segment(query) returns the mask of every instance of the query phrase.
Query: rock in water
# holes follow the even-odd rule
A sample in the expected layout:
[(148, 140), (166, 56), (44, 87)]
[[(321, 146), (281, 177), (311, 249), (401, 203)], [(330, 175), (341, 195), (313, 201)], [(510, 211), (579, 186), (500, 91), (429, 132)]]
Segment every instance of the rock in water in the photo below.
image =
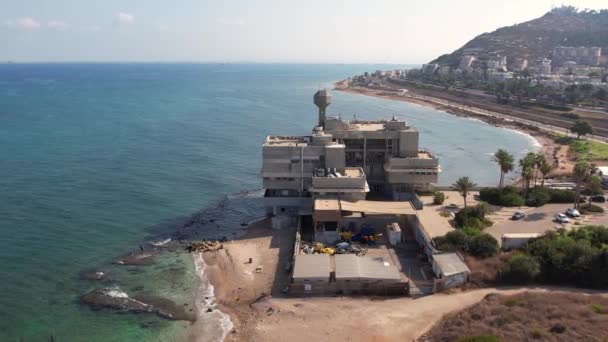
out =
[(174, 320), (184, 320), (193, 322), (197, 319), (194, 313), (186, 311), (183, 307), (178, 305), (167, 299), (150, 296), (136, 296), (132, 298), (122, 291), (117, 288), (105, 288), (103, 289), (97, 289), (81, 296), (80, 299), (81, 303), (85, 304), (96, 310), (103, 309), (110, 309), (122, 312), (138, 313), (154, 313), (163, 318)]

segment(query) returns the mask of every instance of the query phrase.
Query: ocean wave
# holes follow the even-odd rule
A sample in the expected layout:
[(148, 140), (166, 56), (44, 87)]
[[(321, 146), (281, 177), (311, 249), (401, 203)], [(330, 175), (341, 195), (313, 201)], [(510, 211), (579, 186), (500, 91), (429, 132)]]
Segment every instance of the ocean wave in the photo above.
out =
[(194, 263), (196, 271), (200, 279), (200, 285), (197, 294), (195, 303), (197, 311), (197, 323), (205, 327), (205, 335), (197, 335), (197, 341), (204, 342), (216, 342), (223, 341), (234, 326), (229, 315), (219, 310), (215, 301), (214, 287), (210, 282), (205, 271), (207, 266), (203, 258), (202, 254), (198, 253), (194, 255)]

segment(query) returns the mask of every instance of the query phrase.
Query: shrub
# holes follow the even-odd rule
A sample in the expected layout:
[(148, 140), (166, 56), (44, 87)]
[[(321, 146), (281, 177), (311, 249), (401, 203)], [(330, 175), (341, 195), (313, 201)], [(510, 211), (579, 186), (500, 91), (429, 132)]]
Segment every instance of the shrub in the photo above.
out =
[(484, 188), (480, 190), (480, 199), (491, 204), (496, 205), (511, 207), (524, 205), (524, 200), (519, 193), (519, 191), (516, 187), (508, 186), (501, 189), (499, 188)]
[(442, 192), (435, 192), (433, 196), (433, 202), (434, 204), (439, 205), (443, 204), (446, 198), (446, 195)]
[(573, 190), (555, 189), (547, 189), (551, 197), (550, 203), (573, 203), (575, 198), (575, 193)]
[(504, 195), (501, 199), (502, 203), (503, 206), (508, 207), (519, 207), (524, 205), (525, 203), (523, 197), (518, 194), (512, 193)]
[(535, 187), (530, 191), (528, 196), (527, 205), (537, 207), (547, 204), (551, 201), (551, 195), (549, 189), (541, 187)]
[(483, 258), (492, 256), (498, 253), (499, 249), (499, 245), (497, 240), (492, 236), (486, 233), (483, 233), (479, 235), (472, 238), (467, 252), (472, 255)]
[(461, 230), (455, 230), (450, 232), (443, 236), (435, 238), (434, 240), (436, 248), (442, 251), (446, 251), (467, 250), (470, 240), (469, 236), (465, 235), (467, 234)]
[(461, 337), (455, 340), (455, 342), (501, 342), (500, 338), (494, 335), (478, 335), (474, 336), (467, 336)]
[(503, 265), (501, 272), (501, 279), (506, 282), (516, 284), (525, 284), (535, 279), (540, 272), (540, 266), (537, 260), (533, 256), (521, 253), (513, 256), (507, 263)]
[(544, 334), (543, 331), (537, 328), (536, 328), (531, 331), (531, 337), (535, 339), (540, 339), (542, 338)]
[(601, 304), (595, 303), (590, 305), (592, 306), (591, 307), (594, 312), (598, 314), (603, 314), (605, 313), (604, 308)]
[(485, 219), (487, 209), (487, 205), (477, 205), (479, 206), (463, 208), (455, 214), (455, 223), (457, 228), (469, 227), (481, 229), (489, 225), (491, 225), (491, 221)]

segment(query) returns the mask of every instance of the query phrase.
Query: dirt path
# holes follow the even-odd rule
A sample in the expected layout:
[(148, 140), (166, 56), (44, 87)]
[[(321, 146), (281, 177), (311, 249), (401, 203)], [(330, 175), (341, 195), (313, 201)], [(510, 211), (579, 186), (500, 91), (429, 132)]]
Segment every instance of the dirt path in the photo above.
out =
[(259, 319), (251, 337), (251, 341), (283, 341), (288, 340), (292, 342), (324, 340), (359, 341), (414, 341), (427, 331), (446, 314), (466, 308), (477, 303), (490, 293), (514, 294), (526, 291), (543, 292), (586, 292), (581, 290), (552, 288), (542, 288), (499, 289), (491, 288), (448, 294), (438, 294), (417, 299), (405, 298), (383, 300), (342, 298), (318, 298), (298, 299), (292, 298), (270, 299), (260, 306)]

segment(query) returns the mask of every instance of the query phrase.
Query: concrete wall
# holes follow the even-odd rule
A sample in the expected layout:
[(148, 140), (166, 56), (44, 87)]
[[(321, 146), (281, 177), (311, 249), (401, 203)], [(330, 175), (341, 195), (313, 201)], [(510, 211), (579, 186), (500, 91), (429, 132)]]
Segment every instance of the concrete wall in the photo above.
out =
[(399, 131), (399, 157), (416, 157), (418, 153), (419, 147), (419, 135), (418, 131), (414, 130), (410, 130), (406, 131)]

